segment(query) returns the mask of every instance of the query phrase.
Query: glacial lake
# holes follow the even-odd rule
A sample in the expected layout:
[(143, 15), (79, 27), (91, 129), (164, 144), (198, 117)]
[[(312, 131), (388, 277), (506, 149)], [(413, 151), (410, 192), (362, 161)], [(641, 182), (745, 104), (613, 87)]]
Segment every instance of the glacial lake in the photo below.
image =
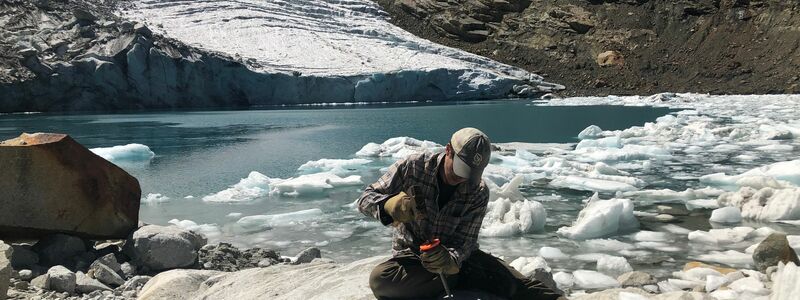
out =
[[(621, 130), (653, 121), (676, 110), (643, 106), (537, 106), (529, 101), (504, 101), (449, 104), (425, 104), (307, 107), (288, 107), (259, 110), (220, 111), (178, 111), (106, 114), (0, 114), (0, 139), (10, 139), (24, 132), (66, 132), (88, 148), (109, 147), (134, 143), (146, 145), (156, 154), (152, 160), (119, 164), (141, 182), (143, 199), (150, 194), (157, 200), (141, 204), (140, 219), (145, 222), (165, 225), (171, 222), (206, 233), (212, 242), (225, 241), (241, 247), (269, 247), (290, 255), (310, 246), (320, 247), (324, 256), (340, 261), (349, 261), (370, 256), (389, 255), (391, 230), (362, 215), (354, 208), (353, 203), (365, 186), (375, 181), (395, 159), (391, 157), (369, 157), (366, 163), (344, 170), (346, 176), (360, 176), (360, 183), (291, 194), (260, 194), (245, 201), (211, 202), (202, 198), (221, 192), (247, 193), (233, 185), (247, 186), (252, 178), (288, 178), (308, 174), (297, 169), (304, 163), (326, 159), (356, 160), (355, 153), (370, 142), (380, 144), (388, 139), (404, 136), (445, 144), (454, 130), (469, 126), (480, 128), (496, 143), (520, 142), (541, 144), (531, 149), (571, 149), (578, 141), (577, 134), (591, 124), (606, 130)], [(535, 185), (522, 185), (520, 190), (526, 198), (542, 202), (547, 211), (547, 223), (544, 231), (499, 237), (481, 237), (481, 248), (511, 259), (521, 256), (535, 256), (541, 246), (556, 247), (569, 254), (601, 252), (617, 255), (612, 248), (590, 246), (558, 236), (556, 230), (573, 222), (591, 192)], [(659, 264), (678, 264), (687, 259), (685, 253), (638, 252), (645, 255), (631, 261), (635, 269), (662, 269)], [(656, 173), (642, 176), (648, 184), (647, 189), (671, 188), (678, 191), (696, 186), (696, 182), (674, 179), (669, 173)], [(593, 267), (590, 258), (548, 262), (553, 269), (568, 270)], [(708, 230), (708, 211), (699, 215), (683, 217), (683, 225), (692, 230)], [(261, 216), (254, 225), (242, 226), (242, 217)], [(685, 237), (674, 246), (688, 247)], [(635, 210), (652, 210), (653, 205), (643, 205)], [(633, 244), (631, 238), (619, 236), (619, 240)], [(643, 223), (642, 229), (656, 230)], [(700, 165), (694, 172), (704, 173)]]

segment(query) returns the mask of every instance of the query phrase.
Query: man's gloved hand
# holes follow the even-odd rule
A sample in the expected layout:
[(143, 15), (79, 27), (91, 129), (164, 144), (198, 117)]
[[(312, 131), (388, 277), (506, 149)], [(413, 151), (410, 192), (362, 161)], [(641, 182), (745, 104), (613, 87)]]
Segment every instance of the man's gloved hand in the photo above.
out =
[(389, 198), (384, 205), (384, 209), (395, 222), (405, 223), (414, 220), (415, 208), (415, 203), (414, 199), (409, 196), (404, 192), (401, 192)]
[(456, 274), (459, 272), (459, 267), (455, 259), (443, 245), (439, 244), (439, 245), (430, 250), (423, 252), (420, 256), (423, 265), (429, 272), (436, 273), (441, 273), (449, 275)]

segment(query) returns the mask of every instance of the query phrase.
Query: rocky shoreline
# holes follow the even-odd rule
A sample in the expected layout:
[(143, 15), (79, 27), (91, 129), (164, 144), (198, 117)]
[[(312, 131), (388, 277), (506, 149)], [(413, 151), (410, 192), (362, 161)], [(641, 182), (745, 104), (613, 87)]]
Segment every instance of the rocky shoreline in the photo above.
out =
[[(261, 268), (305, 264), (321, 257), (319, 249), (310, 248), (292, 257), (281, 256), (277, 251), (260, 248), (241, 250), (228, 244), (207, 244), (206, 238), (200, 234), (173, 226), (143, 225), (124, 240), (89, 240), (70, 235), (58, 234), (49, 235), (35, 242), (0, 242), (0, 249), (4, 253), (1, 267), (4, 274), (0, 274), (0, 287), (8, 286), (8, 299), (158, 299), (166, 291), (146, 288), (148, 283), (155, 278), (151, 285), (158, 285), (161, 278), (175, 273), (164, 273), (170, 270), (179, 269), (185, 272), (196, 269), (201, 274), (216, 274), (229, 273), (252, 268)], [(139, 295), (144, 290), (147, 294)]]
[[(34, 243), (24, 242), (0, 243), (0, 292), (8, 286), (8, 299), (264, 299), (373, 299), (367, 284), (370, 270), (388, 257), (371, 257), (343, 265), (321, 257), (319, 249), (309, 248), (292, 257), (282, 256), (276, 251), (262, 248), (240, 249), (225, 243), (207, 244), (203, 235), (174, 226), (143, 225), (124, 240), (88, 240), (64, 234), (49, 235)], [(697, 262), (688, 263), (669, 278), (657, 278), (645, 272), (631, 270), (630, 266), (598, 261), (597, 271), (553, 272), (541, 257), (521, 264), (516, 261), (510, 263), (526, 275), (557, 285), (571, 299), (740, 299), (747, 296), (756, 299), (791, 299), (798, 291), (794, 281), (800, 274), (796, 255), (786, 241), (785, 235), (777, 234), (766, 238), (754, 255), (760, 270), (726, 268)], [(462, 291), (462, 299), (493, 298), (489, 296)], [(608, 275), (616, 272), (620, 275), (615, 278)]]

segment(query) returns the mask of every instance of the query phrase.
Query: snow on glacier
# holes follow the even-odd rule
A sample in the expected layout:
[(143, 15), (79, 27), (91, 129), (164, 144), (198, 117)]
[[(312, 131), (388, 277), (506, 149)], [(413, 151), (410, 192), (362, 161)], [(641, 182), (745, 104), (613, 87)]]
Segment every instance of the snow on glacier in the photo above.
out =
[[(467, 99), (504, 98), (515, 90), (531, 90), (541, 92), (563, 89), (563, 86), (544, 82), (541, 76), (464, 51), (439, 45), (413, 35), (390, 23), (387, 15), (376, 3), (366, 0), (341, 1), (329, 0), (207, 1), (184, 1), (150, 0), (131, 3), (130, 8), (120, 13), (130, 18), (144, 21), (151, 29), (196, 47), (224, 53), (246, 62), (248, 66), (258, 72), (293, 74), (297, 77), (312, 77), (331, 82), (328, 99), (321, 93), (318, 99), (304, 99), (298, 102), (340, 102)], [(299, 84), (286, 89), (312, 89), (315, 87)], [(422, 97), (415, 99), (404, 98), (404, 95)]]

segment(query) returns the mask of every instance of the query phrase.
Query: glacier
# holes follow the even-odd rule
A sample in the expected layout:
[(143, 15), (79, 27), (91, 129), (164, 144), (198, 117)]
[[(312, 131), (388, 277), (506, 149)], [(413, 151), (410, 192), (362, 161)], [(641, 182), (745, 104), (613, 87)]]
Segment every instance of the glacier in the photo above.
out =
[(252, 85), (253, 104), (327, 102), (364, 102), (493, 99), (514, 96), (528, 96), (563, 89), (560, 85), (545, 82), (541, 76), (467, 52), (439, 45), (413, 35), (389, 23), (388, 15), (375, 3), (367, 0), (340, 1), (282, 0), (258, 1), (185, 1), (152, 0), (129, 3), (121, 13), (124, 17), (145, 23), (154, 31), (197, 48), (228, 55), (244, 62), (250, 70), (260, 74), (271, 74), (266, 80), (245, 78), (241, 85)]

